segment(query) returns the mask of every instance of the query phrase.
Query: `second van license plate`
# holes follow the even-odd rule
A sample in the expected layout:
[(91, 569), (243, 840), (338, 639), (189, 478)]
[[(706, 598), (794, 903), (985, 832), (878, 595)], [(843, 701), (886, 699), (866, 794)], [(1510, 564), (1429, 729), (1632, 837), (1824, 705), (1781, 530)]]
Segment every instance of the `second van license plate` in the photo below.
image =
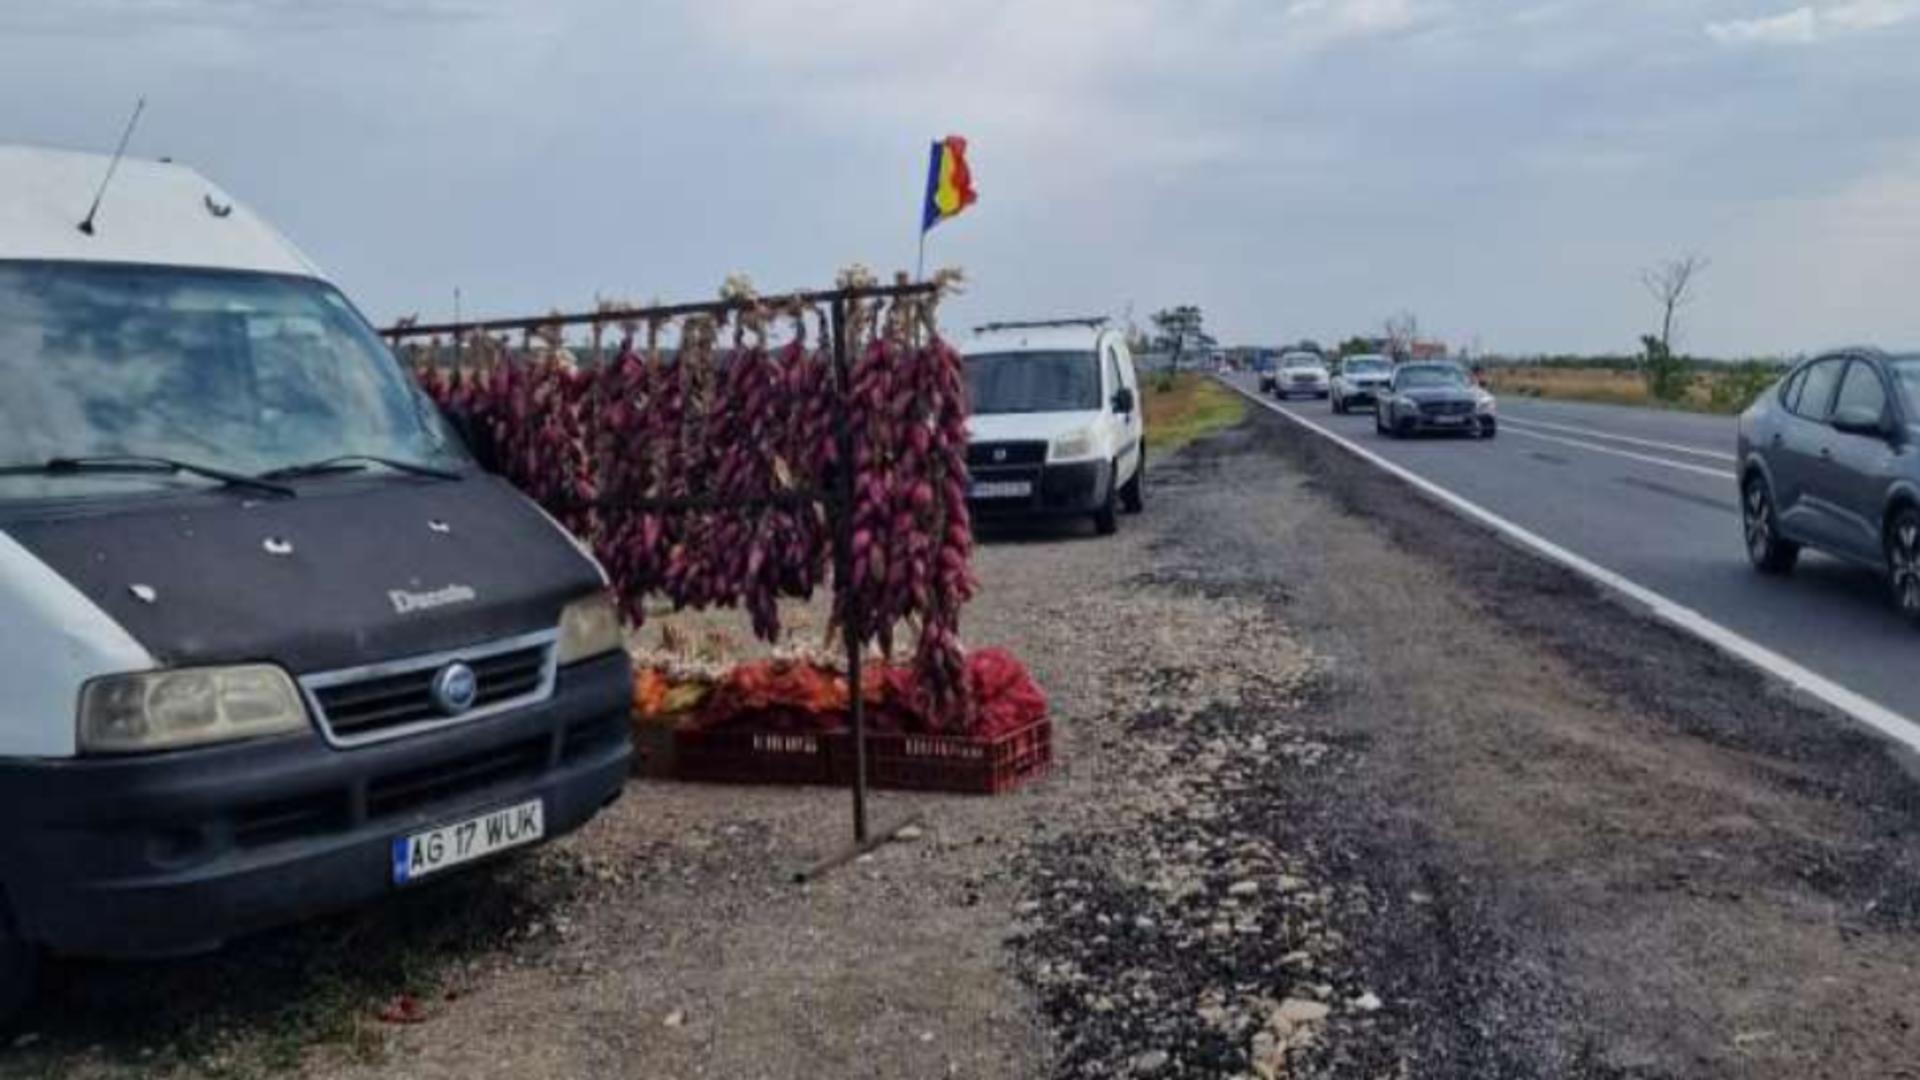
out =
[(537, 841), (544, 836), (543, 802), (535, 799), (464, 820), (394, 839), (392, 850), (392, 874), (395, 885), (404, 884), (499, 851)]
[(980, 482), (972, 484), (970, 494), (975, 499), (1027, 498), (1032, 492), (1031, 481), (1004, 481), (1002, 482)]

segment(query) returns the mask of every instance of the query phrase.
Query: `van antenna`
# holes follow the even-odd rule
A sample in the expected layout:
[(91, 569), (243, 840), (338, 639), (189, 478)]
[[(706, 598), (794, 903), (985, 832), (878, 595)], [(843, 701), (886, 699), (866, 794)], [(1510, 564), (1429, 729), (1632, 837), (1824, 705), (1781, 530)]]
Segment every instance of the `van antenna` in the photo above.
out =
[(78, 225), (79, 232), (91, 236), (95, 234), (94, 220), (105, 192), (112, 179), (145, 106), (145, 97), (141, 96), (123, 132), (118, 145), (86, 216)]

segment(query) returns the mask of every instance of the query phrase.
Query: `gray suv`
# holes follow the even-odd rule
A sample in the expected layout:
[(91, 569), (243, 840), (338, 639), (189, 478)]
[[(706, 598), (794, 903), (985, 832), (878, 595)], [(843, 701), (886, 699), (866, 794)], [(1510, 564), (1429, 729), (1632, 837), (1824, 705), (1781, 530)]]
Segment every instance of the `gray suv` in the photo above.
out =
[(1890, 356), (1875, 350), (1848, 350), (1804, 362), (1758, 399), (1739, 419), (1740, 478), (1746, 546), (1754, 566), (1764, 573), (1783, 574), (1791, 571), (1803, 546), (1814, 547), (1884, 573), (1900, 612), (1920, 624), (1920, 438), (1920, 355)]

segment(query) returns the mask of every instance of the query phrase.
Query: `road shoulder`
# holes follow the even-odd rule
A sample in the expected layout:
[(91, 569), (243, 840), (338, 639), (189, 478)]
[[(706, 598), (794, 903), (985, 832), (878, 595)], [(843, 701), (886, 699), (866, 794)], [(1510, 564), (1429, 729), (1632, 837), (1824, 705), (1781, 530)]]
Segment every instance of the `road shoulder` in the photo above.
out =
[[(1329, 657), (1328, 724), (1369, 745), (1350, 793), (1369, 802), (1378, 862), (1460, 885), (1462, 903), (1484, 914), (1520, 970), (1535, 972), (1573, 1007), (1575, 1058), (1602, 1075), (1878, 1075), (1914, 1060), (1916, 868), (1915, 787), (1884, 747), (1836, 717), (1810, 710), (1708, 647), (1613, 603), (1590, 584), (1444, 512), (1393, 479), (1279, 418), (1266, 416), (1206, 448), (1218, 459), (1208, 484), (1227, 528), (1184, 532), (1166, 556), (1194, 567), (1235, 568), (1244, 588), (1266, 589), (1315, 649)], [(1287, 468), (1248, 469), (1241, 461), (1272, 455)]]

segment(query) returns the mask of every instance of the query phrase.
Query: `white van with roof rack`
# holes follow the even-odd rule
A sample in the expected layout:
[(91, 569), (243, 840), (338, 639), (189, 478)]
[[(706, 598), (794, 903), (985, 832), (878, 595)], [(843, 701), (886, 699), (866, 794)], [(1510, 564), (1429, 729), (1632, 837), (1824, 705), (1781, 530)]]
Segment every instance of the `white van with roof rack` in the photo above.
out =
[(970, 504), (977, 517), (1090, 517), (1101, 535), (1116, 531), (1118, 512), (1138, 513), (1144, 508), (1145, 434), (1137, 372), (1124, 336), (1102, 318), (990, 323), (978, 328), (963, 348), (972, 414), (969, 449)]
[(628, 771), (630, 674), (619, 621), (602, 568), (531, 501), (480, 467), (385, 344), (337, 288), (271, 227), (191, 169), (164, 162), (123, 160), (92, 216), (107, 157), (0, 145), (0, 687), (0, 1013), (25, 1000), (40, 951), (114, 957), (189, 954), (282, 923), (365, 902), (580, 826), (620, 794)]

